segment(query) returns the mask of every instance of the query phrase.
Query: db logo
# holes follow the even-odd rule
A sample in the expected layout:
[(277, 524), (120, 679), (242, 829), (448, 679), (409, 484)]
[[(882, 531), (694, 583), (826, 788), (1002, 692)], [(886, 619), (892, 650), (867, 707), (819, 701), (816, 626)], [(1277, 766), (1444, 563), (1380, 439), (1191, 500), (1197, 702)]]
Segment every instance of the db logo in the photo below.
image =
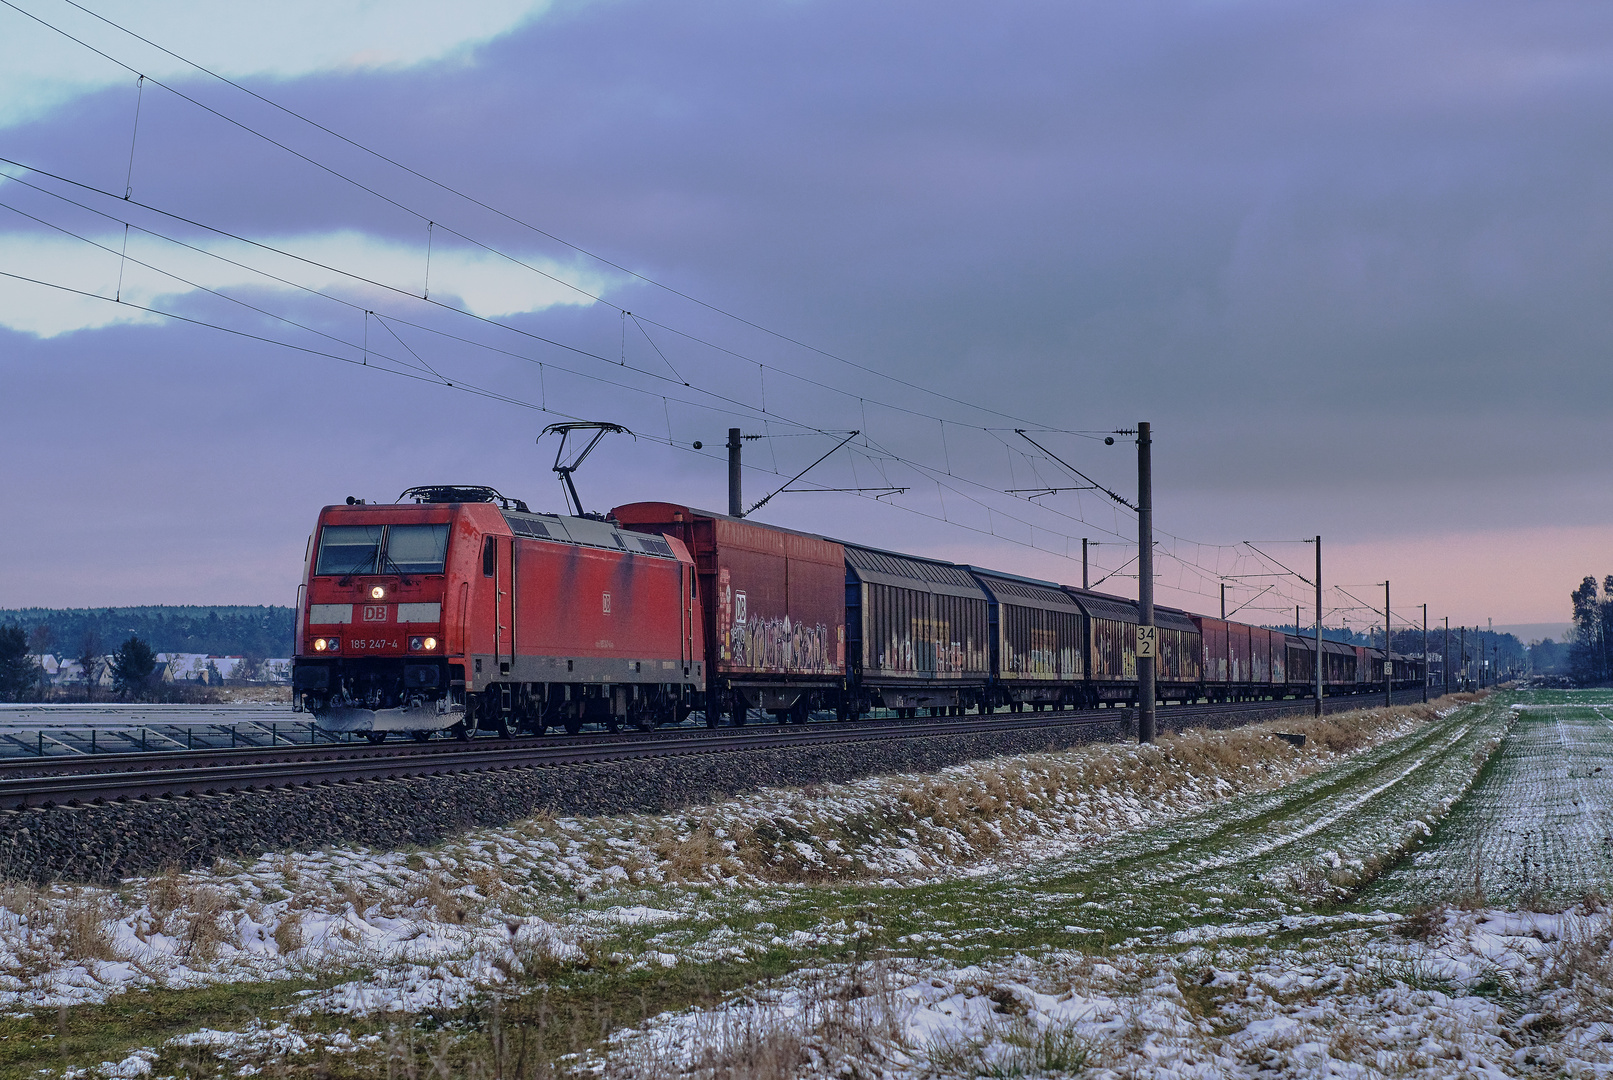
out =
[(364, 605), (361, 619), (365, 622), (386, 622), (388, 618), (388, 605)]

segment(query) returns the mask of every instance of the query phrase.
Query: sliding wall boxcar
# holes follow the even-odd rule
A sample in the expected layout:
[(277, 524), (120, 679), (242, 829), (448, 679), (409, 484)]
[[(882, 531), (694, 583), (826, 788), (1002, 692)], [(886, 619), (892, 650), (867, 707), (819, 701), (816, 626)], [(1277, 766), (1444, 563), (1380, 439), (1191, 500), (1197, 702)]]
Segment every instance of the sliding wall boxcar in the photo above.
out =
[(715, 674), (714, 690), (728, 698), (721, 705), (782, 710), (837, 700), (846, 674), (845, 555), (841, 544), (824, 538), (674, 504), (651, 502), (618, 506), (611, 514), (628, 530), (674, 536), (682, 540), (696, 560), (702, 616), (705, 621), (709, 671)]
[(846, 544), (844, 589), (848, 635), (848, 675), (861, 685), (865, 699), (857, 704), (897, 708), (966, 706), (985, 702), (990, 677), (988, 599), (985, 591), (968, 571), (958, 565)]
[[(1358, 656), (1356, 647), (1323, 638), (1323, 676), (1324, 688), (1340, 692), (1354, 690), (1357, 684)], [(1315, 672), (1314, 638), (1287, 635), (1288, 661), (1286, 671), (1292, 686), (1314, 686)]]
[(1087, 619), (1072, 597), (1055, 584), (972, 567), (968, 569), (988, 597), (989, 658), (993, 681), (992, 704), (1032, 703), (1077, 704), (1085, 701), (1086, 643)]
[[(1088, 671), (1093, 698), (1102, 701), (1134, 700), (1137, 684), (1135, 642), (1140, 610), (1136, 601), (1065, 587), (1089, 618)], [(1202, 641), (1199, 628), (1184, 611), (1155, 605), (1154, 620), (1157, 632), (1156, 692), (1161, 699), (1188, 699), (1198, 695), (1202, 672)]]
[(1140, 615), (1135, 601), (1067, 588), (1088, 618), (1087, 674), (1095, 698), (1104, 701), (1131, 700), (1135, 695), (1137, 683), (1135, 635)]
[(1280, 687), (1286, 685), (1286, 632), (1269, 629), (1269, 684)]
[(1190, 692), (1195, 698), (1202, 681), (1202, 640), (1198, 626), (1186, 611), (1155, 605), (1155, 621), (1160, 659), (1155, 681), (1174, 698)]
[(1195, 616), (1194, 621), (1201, 631), (1203, 681), (1207, 684), (1224, 685), (1230, 681), (1230, 670), (1228, 644), (1228, 624), (1223, 620)]

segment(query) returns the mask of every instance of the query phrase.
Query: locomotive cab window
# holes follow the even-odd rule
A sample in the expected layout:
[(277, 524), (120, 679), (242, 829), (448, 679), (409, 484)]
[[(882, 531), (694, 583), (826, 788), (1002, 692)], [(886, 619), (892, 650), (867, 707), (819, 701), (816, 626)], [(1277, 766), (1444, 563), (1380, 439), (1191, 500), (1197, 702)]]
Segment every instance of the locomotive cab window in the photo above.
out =
[(386, 548), (387, 554), (387, 569), (407, 574), (439, 574), (444, 570), (449, 528), (447, 524), (423, 524), (419, 525), (389, 525)]
[(322, 530), (315, 573), (320, 575), (435, 574), (444, 572), (448, 532), (447, 524), (390, 525), (329, 525)]
[(497, 565), (497, 549), (496, 538), (492, 536), (487, 536), (484, 543), (482, 562), (484, 576), (493, 578)]
[(378, 525), (327, 525), (321, 532), (318, 557), (314, 573), (323, 575), (371, 574), (375, 572), (384, 538), (384, 528)]

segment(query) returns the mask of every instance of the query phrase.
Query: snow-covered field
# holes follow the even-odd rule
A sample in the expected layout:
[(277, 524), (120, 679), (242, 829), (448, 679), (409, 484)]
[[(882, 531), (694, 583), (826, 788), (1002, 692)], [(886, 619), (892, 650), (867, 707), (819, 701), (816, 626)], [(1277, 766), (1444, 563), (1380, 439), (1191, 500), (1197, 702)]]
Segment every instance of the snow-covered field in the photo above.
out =
[(1448, 911), (1392, 934), (1340, 929), (1279, 946), (1195, 947), (1179, 952), (1124, 951), (1106, 955), (1062, 951), (966, 967), (898, 962), (800, 974), (788, 984), (723, 1008), (668, 1014), (616, 1034), (605, 1049), (585, 1056), (585, 1064), (600, 1074), (621, 1076), (739, 1075), (1038, 1076), (1087, 1075), (1100, 1077), (1605, 1075), (1613, 1065), (1613, 1004), (1609, 1003), (1607, 953), (1613, 925), (1606, 911), (1578, 909), (1560, 914)]
[[(1087, 1071), (1209, 1076), (1279, 1069), (1352, 1075), (1589, 1069), (1600, 1061), (1608, 927), (1595, 895), (1608, 869), (1580, 834), (1600, 828), (1599, 762), (1613, 746), (1613, 700), (1534, 696), (1435, 711), (1403, 709), (1273, 726), (1311, 734), (1301, 750), (1261, 729), (1182, 735), (1152, 748), (1097, 746), (802, 791), (768, 791), (676, 815), (531, 820), (413, 853), (325, 850), (125, 883), (121, 889), (14, 890), (0, 898), (0, 1001), (15, 1014), (112, 1001), (128, 989), (287, 984), (269, 1012), (250, 1024), (198, 1025), (134, 1043), (88, 1074), (173, 1075), (178, 1058), (235, 1073), (271, 1060), (362, 1076), (392, 1069), (421, 1016), (447, 1028), (472, 1066), (496, 1051), (487, 1013), (532, 1000), (627, 993), (723, 1004), (678, 1007), (651, 1020), (598, 1024), (544, 1060), (549, 1067), (619, 1075), (798, 1075), (854, 1067), (858, 1075), (1054, 1075)], [(1494, 881), (1531, 847), (1493, 850), (1478, 822), (1518, 821), (1552, 857), (1553, 891), (1533, 887), (1525, 899), (1591, 900), (1565, 916), (1413, 907), (1442, 898), (1480, 904), (1471, 852), (1488, 852), (1478, 880)], [(714, 1000), (705, 972), (752, 973)]]

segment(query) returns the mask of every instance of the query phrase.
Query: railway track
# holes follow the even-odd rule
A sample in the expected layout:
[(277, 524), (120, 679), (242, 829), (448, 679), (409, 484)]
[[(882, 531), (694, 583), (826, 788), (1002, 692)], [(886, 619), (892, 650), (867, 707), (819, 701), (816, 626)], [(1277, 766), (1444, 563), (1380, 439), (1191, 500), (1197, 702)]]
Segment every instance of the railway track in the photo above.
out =
[[(82, 758), (0, 761), (0, 808), (13, 809), (53, 805), (167, 797), (437, 775), (831, 744), (1133, 723), (1135, 709), (1104, 709), (1040, 713), (779, 726), (765, 725), (718, 729), (670, 729), (648, 733), (455, 742), (354, 744), (108, 754)], [(1250, 723), (1292, 715), (1310, 715), (1313, 705), (1309, 699), (1164, 706), (1157, 711), (1161, 730), (1180, 729), (1210, 720)], [(1325, 698), (1324, 707), (1331, 712), (1376, 705), (1376, 695)], [(1396, 692), (1396, 703), (1420, 701), (1420, 689)]]

